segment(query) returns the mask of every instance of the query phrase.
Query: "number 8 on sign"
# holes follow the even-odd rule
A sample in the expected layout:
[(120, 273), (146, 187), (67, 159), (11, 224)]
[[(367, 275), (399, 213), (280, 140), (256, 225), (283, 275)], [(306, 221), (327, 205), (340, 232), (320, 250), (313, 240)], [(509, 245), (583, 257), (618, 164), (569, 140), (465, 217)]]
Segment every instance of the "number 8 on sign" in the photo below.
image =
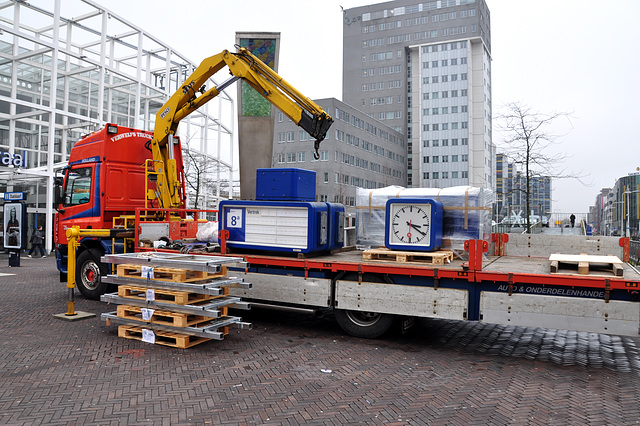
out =
[(242, 210), (240, 209), (229, 209), (226, 215), (227, 221), (226, 227), (229, 228), (242, 228)]

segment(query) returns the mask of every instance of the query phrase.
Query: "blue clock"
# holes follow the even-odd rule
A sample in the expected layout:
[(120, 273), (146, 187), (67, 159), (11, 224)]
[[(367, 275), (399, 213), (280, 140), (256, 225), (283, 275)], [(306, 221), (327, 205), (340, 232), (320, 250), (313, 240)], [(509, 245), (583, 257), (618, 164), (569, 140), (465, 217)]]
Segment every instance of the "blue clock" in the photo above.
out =
[(387, 248), (399, 250), (430, 251), (438, 250), (442, 246), (443, 224), (443, 205), (439, 201), (428, 199), (404, 198), (395, 198), (387, 201), (386, 208), (385, 244)]

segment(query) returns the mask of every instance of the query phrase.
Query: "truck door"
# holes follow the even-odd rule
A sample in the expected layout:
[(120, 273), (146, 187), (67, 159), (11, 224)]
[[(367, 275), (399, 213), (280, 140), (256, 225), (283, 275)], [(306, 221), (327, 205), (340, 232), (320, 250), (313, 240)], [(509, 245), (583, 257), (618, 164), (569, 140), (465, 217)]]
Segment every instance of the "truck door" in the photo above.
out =
[(59, 225), (58, 235), (61, 240), (56, 242), (66, 244), (66, 228), (76, 225), (82, 228), (93, 227), (101, 227), (101, 221), (100, 202), (96, 188), (96, 181), (95, 179), (97, 162), (89, 165), (74, 166), (73, 168), (67, 169), (66, 177), (62, 197), (62, 207), (58, 213), (58, 227)]

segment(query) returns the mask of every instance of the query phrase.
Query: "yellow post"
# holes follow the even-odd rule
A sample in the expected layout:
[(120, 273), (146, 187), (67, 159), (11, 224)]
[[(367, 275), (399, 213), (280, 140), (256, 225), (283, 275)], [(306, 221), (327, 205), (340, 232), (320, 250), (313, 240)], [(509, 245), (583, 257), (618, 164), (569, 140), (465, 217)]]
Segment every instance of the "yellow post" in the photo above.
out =
[(66, 234), (68, 242), (67, 269), (67, 286), (69, 294), (68, 305), (68, 310), (66, 314), (68, 316), (76, 315), (74, 297), (75, 281), (76, 259), (76, 249), (78, 244), (77, 239), (80, 234), (80, 227), (75, 226), (66, 230)]

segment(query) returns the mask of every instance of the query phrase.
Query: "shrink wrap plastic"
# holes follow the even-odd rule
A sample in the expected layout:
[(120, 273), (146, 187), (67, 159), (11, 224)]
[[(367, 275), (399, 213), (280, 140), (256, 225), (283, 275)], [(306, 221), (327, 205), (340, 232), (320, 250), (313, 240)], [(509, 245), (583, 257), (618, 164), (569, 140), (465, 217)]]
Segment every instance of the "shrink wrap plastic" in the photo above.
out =
[(398, 186), (391, 186), (383, 188), (371, 189), (357, 188), (356, 201), (356, 244), (359, 249), (375, 248), (384, 246), (385, 236), (385, 208), (387, 200), (391, 198), (425, 198), (440, 201), (444, 208), (443, 241), (442, 249), (453, 250), (458, 257), (465, 257), (464, 241), (471, 239), (481, 239), (489, 242), (491, 233), (491, 218), (494, 195), (490, 189), (465, 186), (442, 188), (406, 188)]

